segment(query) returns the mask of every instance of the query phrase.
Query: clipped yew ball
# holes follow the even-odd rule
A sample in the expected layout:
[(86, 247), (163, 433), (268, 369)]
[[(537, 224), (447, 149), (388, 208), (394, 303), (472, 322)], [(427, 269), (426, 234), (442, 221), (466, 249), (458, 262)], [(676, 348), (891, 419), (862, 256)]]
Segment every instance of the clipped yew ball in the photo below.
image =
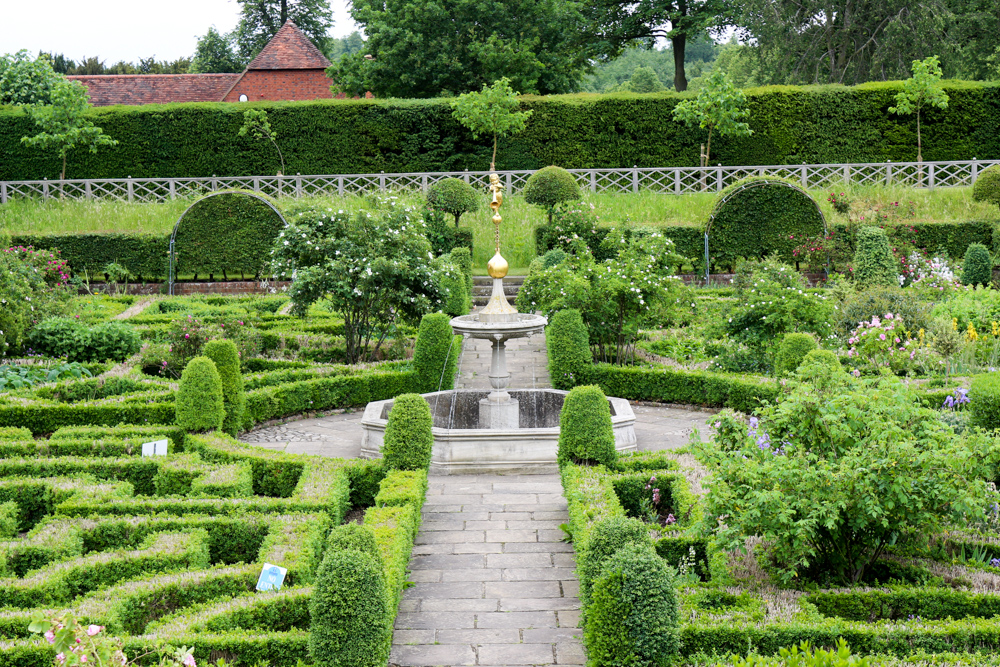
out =
[(986, 246), (980, 243), (972, 243), (967, 248), (964, 258), (961, 276), (961, 282), (965, 285), (989, 285), (992, 280), (992, 272), (993, 264), (991, 255)]
[(382, 452), (386, 468), (400, 470), (423, 471), (428, 469), (432, 453), (433, 441), (432, 429), (433, 421), (428, 403), (421, 395), (412, 393), (398, 396), (394, 399), (385, 430)]
[(527, 180), (523, 191), (523, 195), (526, 202), (544, 208), (548, 214), (548, 223), (552, 224), (554, 208), (561, 203), (580, 200), (580, 188), (572, 174), (565, 169), (555, 166), (548, 166), (533, 173)]
[(776, 375), (792, 373), (797, 369), (807, 355), (819, 347), (812, 335), (805, 333), (787, 333), (779, 345), (778, 350), (775, 356), (774, 369)]
[(575, 386), (567, 395), (560, 412), (560, 432), (558, 442), (558, 463), (577, 462), (603, 465), (613, 468), (617, 465), (617, 460), (610, 406), (604, 392), (596, 385)]
[(427, 188), (427, 204), (432, 209), (453, 215), (455, 219), (455, 227), (459, 225), (460, 218), (465, 213), (478, 211), (482, 195), (474, 188), (463, 180), (458, 178), (447, 178), (436, 182)]
[(973, 185), (972, 194), (973, 201), (989, 202), (1000, 207), (1000, 165), (994, 165), (981, 172)]
[(221, 429), (225, 417), (222, 381), (214, 362), (204, 355), (192, 359), (182, 373), (176, 399), (176, 421), (179, 426), (190, 432), (198, 432)]

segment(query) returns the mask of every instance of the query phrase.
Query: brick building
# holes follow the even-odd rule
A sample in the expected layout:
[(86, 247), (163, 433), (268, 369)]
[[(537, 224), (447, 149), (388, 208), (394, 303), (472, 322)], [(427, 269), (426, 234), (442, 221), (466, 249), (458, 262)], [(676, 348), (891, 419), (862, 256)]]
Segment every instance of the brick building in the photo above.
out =
[(93, 106), (128, 105), (180, 102), (220, 102), (330, 99), (335, 97), (330, 88), (331, 82), (324, 73), (330, 62), (301, 30), (288, 20), (241, 74), (126, 75), (83, 75), (66, 77), (86, 85)]

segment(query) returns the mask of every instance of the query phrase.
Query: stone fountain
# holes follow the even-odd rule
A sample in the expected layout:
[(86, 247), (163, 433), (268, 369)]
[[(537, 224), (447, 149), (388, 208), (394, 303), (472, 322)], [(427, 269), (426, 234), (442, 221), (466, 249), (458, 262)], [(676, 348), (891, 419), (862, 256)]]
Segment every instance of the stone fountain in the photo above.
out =
[[(453, 331), (468, 338), (490, 340), (492, 348), (489, 380), (492, 391), (470, 390), (451, 390), (423, 394), (432, 409), (434, 443), (430, 472), (439, 474), (488, 473), (549, 473), (557, 470), (556, 456), (559, 431), (559, 415), (566, 392), (550, 389), (509, 389), (510, 379), (506, 361), (506, 341), (543, 332), (547, 321), (542, 315), (519, 313), (506, 299), (503, 284), (509, 265), (500, 252), (500, 229), (503, 188), (496, 173), (490, 175), (492, 221), (495, 226), (495, 254), (486, 266), (493, 283), (490, 301), (480, 312), (451, 319)], [(392, 400), (369, 402), (363, 416), (362, 457), (379, 457)], [(635, 451), (634, 415), (627, 400), (609, 397), (616, 447), (620, 451)]]

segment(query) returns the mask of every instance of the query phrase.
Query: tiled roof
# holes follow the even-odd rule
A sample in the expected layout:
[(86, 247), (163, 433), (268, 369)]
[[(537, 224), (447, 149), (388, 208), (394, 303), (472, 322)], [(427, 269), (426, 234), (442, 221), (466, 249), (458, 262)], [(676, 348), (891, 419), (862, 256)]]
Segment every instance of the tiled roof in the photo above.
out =
[(301, 30), (297, 28), (293, 22), (289, 20), (280, 29), (253, 61), (248, 65), (247, 70), (321, 69), (329, 67), (331, 63)]
[(223, 96), (239, 78), (242, 74), (228, 73), (227, 74), (129, 75), (90, 75), (70, 76), (66, 78), (77, 81), (87, 86), (91, 103), (96, 106), (106, 106), (118, 104), (136, 105), (144, 104), (180, 102), (213, 102), (221, 100)]

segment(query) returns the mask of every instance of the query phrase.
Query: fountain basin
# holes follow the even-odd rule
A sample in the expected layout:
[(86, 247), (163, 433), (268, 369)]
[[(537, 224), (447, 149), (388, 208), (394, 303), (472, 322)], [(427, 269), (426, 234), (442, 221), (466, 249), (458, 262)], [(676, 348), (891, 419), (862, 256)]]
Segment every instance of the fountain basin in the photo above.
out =
[[(430, 469), (431, 474), (477, 474), (484, 473), (543, 474), (557, 472), (557, 449), (559, 433), (559, 414), (567, 392), (552, 389), (509, 390), (510, 397), (517, 401), (518, 427), (505, 429), (480, 428), (480, 402), (490, 394), (485, 390), (454, 390), (423, 394), (431, 409), (433, 420), (432, 432), (434, 439)], [(388, 416), (393, 400), (368, 403), (361, 421), (363, 431), (361, 455), (366, 458), (380, 458)], [(635, 417), (627, 399), (609, 398), (616, 449), (620, 452), (636, 451)]]

